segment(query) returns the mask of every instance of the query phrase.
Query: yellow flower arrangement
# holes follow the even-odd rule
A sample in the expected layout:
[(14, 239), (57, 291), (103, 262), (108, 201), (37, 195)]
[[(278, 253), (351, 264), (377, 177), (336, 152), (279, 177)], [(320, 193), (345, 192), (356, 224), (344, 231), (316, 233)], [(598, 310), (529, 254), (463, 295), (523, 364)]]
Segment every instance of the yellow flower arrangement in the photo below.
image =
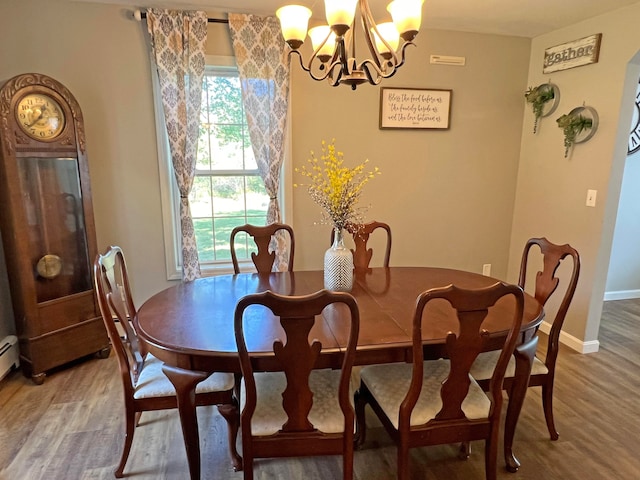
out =
[(376, 175), (380, 174), (378, 167), (366, 173), (365, 168), (369, 160), (367, 160), (353, 168), (344, 166), (343, 153), (336, 150), (334, 138), (330, 144), (322, 140), (322, 154), (319, 160), (311, 150), (311, 158), (307, 160), (308, 164), (294, 171), (310, 179), (311, 184), (294, 184), (295, 187), (306, 186), (312, 199), (324, 209), (323, 213), (326, 219), (333, 224), (334, 228), (347, 230), (353, 232), (362, 221), (362, 215), (367, 208), (356, 207), (361, 195), (363, 187)]

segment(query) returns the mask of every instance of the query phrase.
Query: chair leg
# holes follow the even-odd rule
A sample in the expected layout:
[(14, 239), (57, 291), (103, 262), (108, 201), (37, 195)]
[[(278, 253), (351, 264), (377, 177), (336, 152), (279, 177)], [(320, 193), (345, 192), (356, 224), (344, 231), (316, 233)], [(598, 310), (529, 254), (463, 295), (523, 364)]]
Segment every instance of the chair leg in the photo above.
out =
[(471, 449), (471, 445), (469, 441), (465, 441), (460, 444), (459, 453), (458, 455), (461, 460), (466, 460), (470, 457)]
[(121, 478), (125, 475), (123, 472), (130, 453), (136, 426), (136, 423), (139, 418), (140, 412), (135, 412), (129, 409), (125, 413), (125, 436), (123, 449), (120, 461), (114, 473), (116, 478)]
[(254, 467), (253, 462), (253, 458), (249, 455), (247, 455), (243, 450), (243, 480), (254, 480), (254, 474), (253, 469)]
[(485, 442), (485, 460), (486, 480), (497, 480), (497, 458), (499, 438), (499, 428), (494, 426), (490, 435)]
[(343, 480), (353, 480), (353, 469), (354, 447), (354, 441), (349, 441), (350, 445), (345, 446), (343, 453)]
[(238, 405), (234, 404), (224, 404), (222, 405), (218, 405), (218, 409), (220, 413), (225, 419), (228, 425), (228, 440), (230, 453), (233, 465), (234, 471), (241, 471), (243, 468), (243, 459), (238, 453), (236, 445), (238, 431), (240, 422)]
[(356, 424), (356, 430), (354, 438), (354, 444), (356, 448), (360, 448), (364, 444), (366, 437), (366, 430), (365, 407), (369, 400), (371, 394), (365, 384), (362, 381), (358, 390), (354, 394), (354, 405)]
[(547, 426), (550, 436), (551, 440), (554, 441), (559, 438), (559, 434), (555, 426), (553, 412), (553, 378), (551, 381), (542, 386), (542, 397), (544, 413)]
[(397, 466), (398, 480), (410, 480), (409, 463), (409, 449), (407, 444), (403, 441), (399, 441), (397, 445)]

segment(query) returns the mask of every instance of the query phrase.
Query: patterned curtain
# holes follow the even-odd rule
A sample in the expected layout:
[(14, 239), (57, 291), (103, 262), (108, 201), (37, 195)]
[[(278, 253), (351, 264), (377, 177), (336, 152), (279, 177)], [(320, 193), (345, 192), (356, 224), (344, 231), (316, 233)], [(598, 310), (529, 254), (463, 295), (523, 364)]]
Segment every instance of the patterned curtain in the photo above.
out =
[(165, 119), (172, 159), (173, 168), (180, 194), (180, 214), (182, 241), (182, 264), (183, 280), (190, 281), (200, 277), (200, 268), (195, 234), (188, 197), (192, 187), (195, 170), (203, 76), (205, 67), (205, 44), (207, 36), (207, 14), (203, 12), (190, 12), (148, 9), (147, 14), (148, 31), (151, 37), (151, 47), (158, 73)]
[[(280, 173), (284, 152), (285, 129), (287, 120), (289, 85), (289, 64), (288, 55), (278, 20), (274, 17), (264, 17), (240, 14), (229, 14), (229, 26), (240, 77), (244, 105), (253, 149), (259, 171), (270, 199), (267, 214), (267, 223), (281, 222), (281, 213), (277, 198), (279, 189)], [(287, 269), (286, 237), (283, 231), (276, 235), (271, 249), (276, 251), (274, 269), (283, 271)]]

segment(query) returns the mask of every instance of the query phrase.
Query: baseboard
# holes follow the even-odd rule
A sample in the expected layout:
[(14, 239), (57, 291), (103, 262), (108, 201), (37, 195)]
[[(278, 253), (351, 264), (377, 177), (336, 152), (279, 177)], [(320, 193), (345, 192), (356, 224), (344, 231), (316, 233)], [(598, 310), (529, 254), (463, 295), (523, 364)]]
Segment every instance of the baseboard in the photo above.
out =
[[(576, 351), (583, 354), (594, 353), (599, 350), (599, 341), (597, 340), (585, 342), (561, 330), (559, 341), (563, 344)], [(544, 322), (540, 326), (539, 330), (546, 334), (550, 333), (551, 324)]]
[(633, 299), (640, 298), (640, 290), (624, 290), (620, 291), (605, 292), (604, 297), (604, 301), (617, 300)]

